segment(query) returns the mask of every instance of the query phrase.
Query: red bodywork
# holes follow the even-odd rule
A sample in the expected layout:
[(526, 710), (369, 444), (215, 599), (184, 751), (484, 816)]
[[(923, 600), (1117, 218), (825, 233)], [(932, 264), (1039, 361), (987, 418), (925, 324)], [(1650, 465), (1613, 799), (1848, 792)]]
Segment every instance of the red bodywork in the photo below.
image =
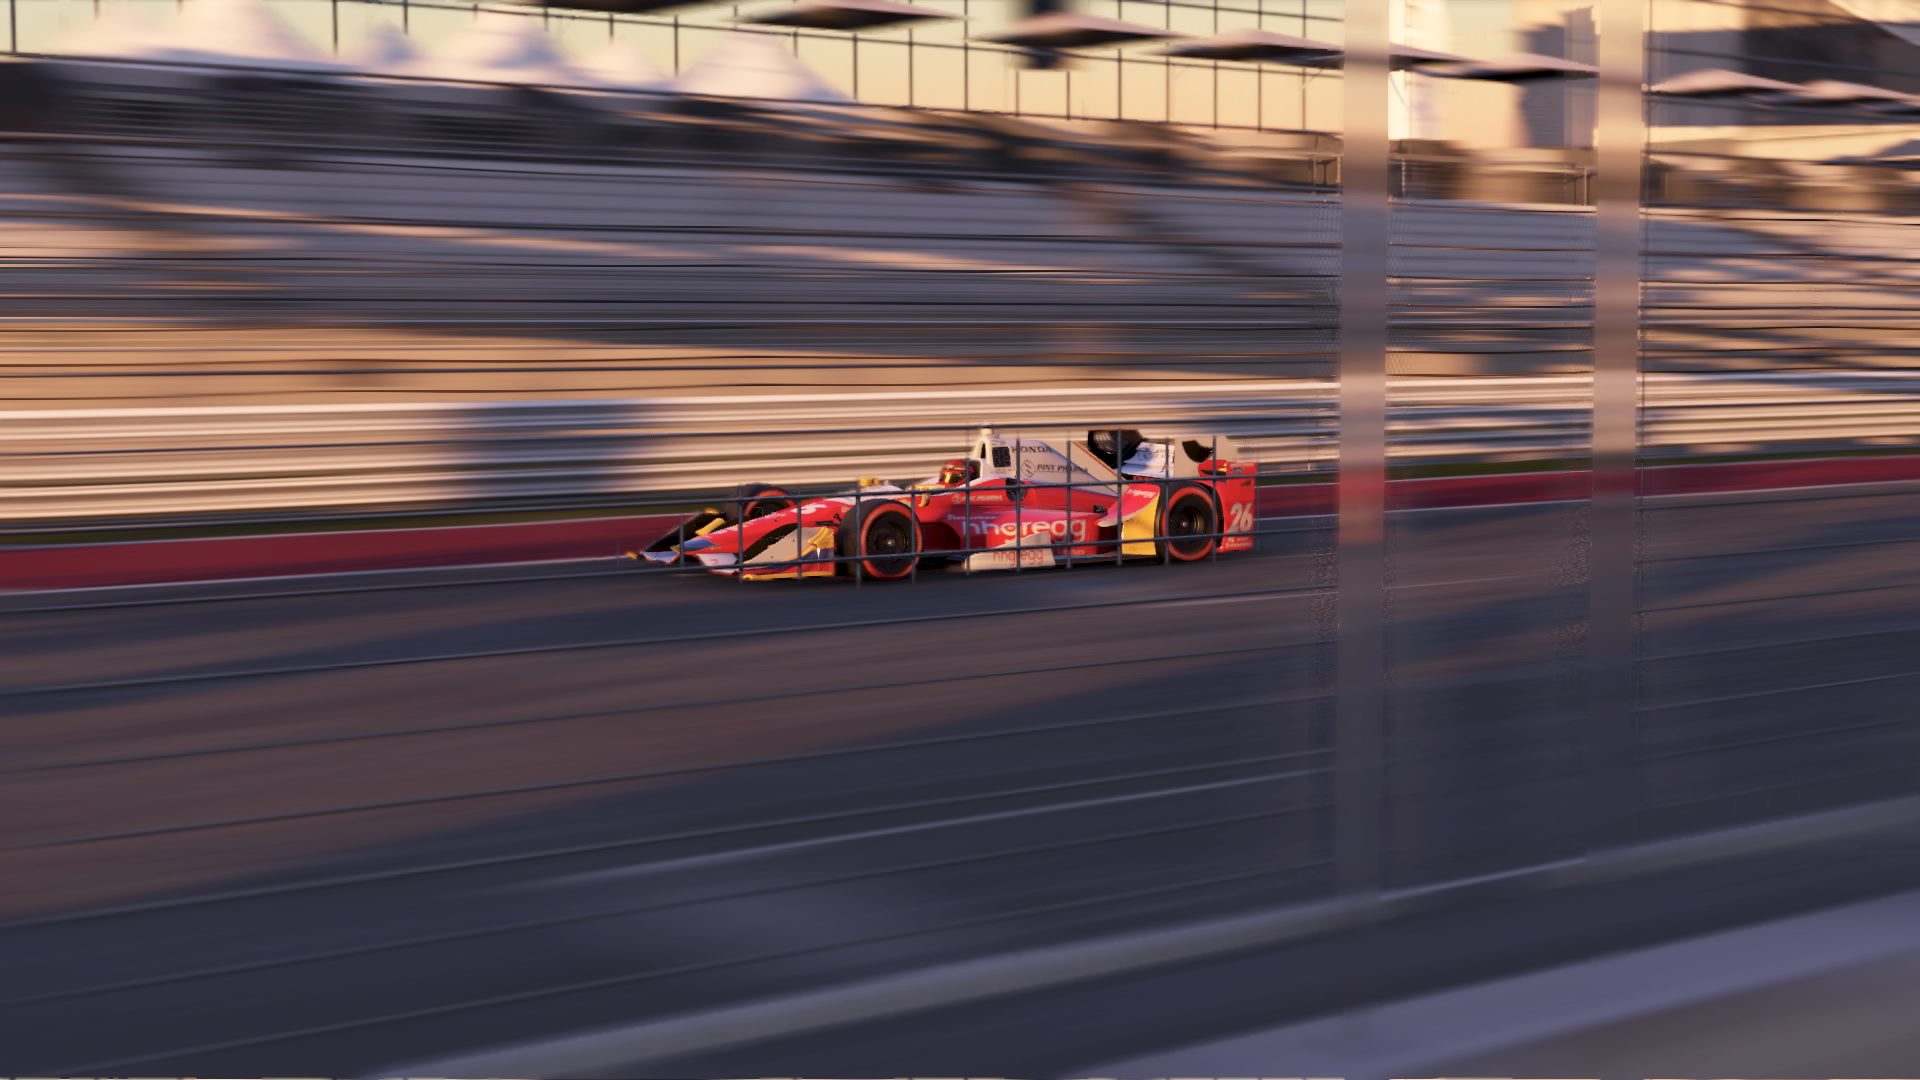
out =
[[(970, 571), (1058, 565), (1076, 560), (1139, 558), (1193, 561), (1254, 548), (1256, 465), (1248, 462), (1210, 461), (1199, 467), (1200, 476), (1084, 484), (1020, 483), (996, 475), (949, 487), (865, 486), (856, 493), (816, 498), (730, 526), (713, 528), (650, 559), (664, 563), (693, 558), (714, 572), (763, 579), (827, 576), (903, 577), (903, 559), (865, 560), (847, 538), (860, 505), (888, 500), (906, 506), (918, 530), (908, 572), (932, 561), (962, 562)], [(1196, 499), (1195, 489), (1212, 501), (1211, 527), (1171, 543), (1164, 507)]]

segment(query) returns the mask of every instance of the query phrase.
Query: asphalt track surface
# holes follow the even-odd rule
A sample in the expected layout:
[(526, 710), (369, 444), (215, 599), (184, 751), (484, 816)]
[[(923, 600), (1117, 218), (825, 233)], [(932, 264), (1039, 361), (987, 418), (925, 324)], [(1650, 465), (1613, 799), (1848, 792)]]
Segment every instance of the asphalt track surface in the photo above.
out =
[(1589, 1074), (1790, 1075), (1874, 1075), (1920, 1049), (1920, 1034), (1901, 1019), (1916, 1003), (1913, 978), (1920, 954), (1920, 894), (1908, 892), (1777, 919), (1378, 1005), (1357, 1016), (1317, 1019), (1168, 1051), (1156, 1057), (1101, 1064), (1091, 1076), (1256, 1076), (1282, 1062), (1354, 1076), (1528, 1076), (1547, 1062), (1582, 1063)]
[[(912, 585), (750, 584), (581, 563), (13, 596), (2, 611), (0, 945), (14, 972), (0, 1004), (0, 1057), (21, 1075), (242, 1074), (291, 1066), (334, 1076), (502, 1043), (789, 994), (942, 961), (1288, 904), (1326, 891), (1332, 539), (1326, 518), (1268, 521), (1259, 554), (1191, 567), (1097, 566), (998, 577), (933, 574)], [(1783, 811), (1892, 790), (1912, 737), (1872, 726), (1889, 693), (1912, 686), (1920, 515), (1911, 484), (1674, 502), (1643, 521), (1643, 709), (1678, 711), (1681, 742), (1818, 714), (1851, 741), (1780, 749), (1705, 773), (1681, 765), (1653, 779), (1695, 795), (1648, 811), (1649, 828), (1692, 829), (1756, 814), (1750, 791), (1790, 767), (1800, 786), (1765, 796)], [(1399, 808), (1402, 884), (1556, 856), (1578, 763), (1553, 737), (1577, 720), (1584, 508), (1549, 504), (1395, 515), (1390, 595), (1396, 730), (1432, 760)], [(1315, 1003), (1207, 1009), (1202, 982), (1175, 996), (1129, 983), (1094, 1004), (1126, 1027), (1074, 1025), (1029, 1001), (1024, 1019), (898, 1021), (865, 1043), (879, 1059), (789, 1041), (780, 1058), (698, 1062), (726, 1074), (765, 1074), (770, 1059), (870, 1069), (943, 1040), (1007, 1076), (1136, 1054)], [(1727, 709), (1712, 704), (1732, 684), (1749, 693)]]

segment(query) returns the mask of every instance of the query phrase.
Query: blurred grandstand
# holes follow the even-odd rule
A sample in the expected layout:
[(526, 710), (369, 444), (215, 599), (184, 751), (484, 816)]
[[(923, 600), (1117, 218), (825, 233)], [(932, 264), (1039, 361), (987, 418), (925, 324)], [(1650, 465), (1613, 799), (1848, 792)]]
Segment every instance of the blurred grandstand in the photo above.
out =
[[(497, 11), (433, 50), (377, 36), (350, 59), (328, 59), (257, 0), (194, 0), (200, 33), (139, 37), (105, 20), (70, 53), (7, 61), (11, 155), (0, 171), (7, 202), (11, 451), (27, 466), (0, 513), (17, 524), (263, 510), (592, 504), (749, 477), (820, 484), (944, 454), (971, 423), (1136, 423), (1201, 416), (1246, 440), (1275, 475), (1330, 468), (1340, 139), (1334, 132), (1237, 130), (857, 104), (832, 90), (771, 37), (736, 32), (669, 83), (636, 56), (571, 62), (530, 17)], [(1920, 434), (1902, 358), (1908, 236), (1920, 199), (1895, 162), (1729, 158), (1730, 139), (1773, 130), (1752, 116), (1843, 118), (1852, 143), (1900, 129), (1899, 100), (1810, 104), (1680, 90), (1657, 101), (1650, 177), (1647, 455), (1667, 458), (1902, 446)], [(1493, 150), (1427, 138), (1395, 144), (1394, 460), (1410, 465), (1564, 462), (1583, 455), (1591, 293), (1590, 149)], [(776, 429), (745, 439), (775, 399), (799, 393)], [(892, 405), (930, 387), (961, 396), (912, 411)], [(1527, 87), (1515, 115), (1539, 117), (1538, 87)], [(1706, 122), (1715, 139), (1680, 138)]]

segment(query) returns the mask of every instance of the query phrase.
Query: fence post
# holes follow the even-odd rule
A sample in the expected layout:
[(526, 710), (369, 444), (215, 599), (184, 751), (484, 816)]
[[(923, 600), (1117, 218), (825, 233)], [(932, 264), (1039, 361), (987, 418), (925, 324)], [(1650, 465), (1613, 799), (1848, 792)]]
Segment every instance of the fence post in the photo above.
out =
[(1387, 289), (1389, 238), (1389, 0), (1346, 0), (1345, 13), (1344, 125), (1341, 170), (1341, 233), (1337, 574), (1336, 713), (1334, 755), (1334, 848), (1336, 885), (1341, 895), (1357, 898), (1377, 894), (1382, 882), (1383, 752), (1385, 708), (1385, 516)]
[(1586, 812), (1593, 815), (1588, 844), (1594, 850), (1620, 843), (1632, 809), (1632, 782), (1637, 539), (1636, 478), (1644, 166), (1647, 0), (1604, 0), (1599, 10), (1596, 169), (1594, 354), (1588, 624), (1588, 715), (1591, 782), (1600, 788), (1589, 796)]

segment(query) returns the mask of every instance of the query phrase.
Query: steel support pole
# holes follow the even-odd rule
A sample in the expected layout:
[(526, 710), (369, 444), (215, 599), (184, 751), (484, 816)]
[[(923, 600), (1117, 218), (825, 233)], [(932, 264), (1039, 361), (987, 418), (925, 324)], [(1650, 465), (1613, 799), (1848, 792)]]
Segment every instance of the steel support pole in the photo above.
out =
[(1344, 896), (1376, 893), (1381, 883), (1382, 770), (1385, 706), (1385, 457), (1389, 163), (1388, 0), (1347, 0), (1342, 167), (1339, 392), (1339, 440), (1335, 767), (1335, 849), (1337, 886)]
[(1589, 844), (1597, 850), (1621, 844), (1632, 808), (1637, 537), (1636, 474), (1643, 218), (1643, 166), (1646, 138), (1644, 86), (1648, 0), (1602, 0), (1599, 10), (1595, 203), (1596, 207), (1595, 301), (1588, 635), (1589, 722), (1592, 756), (1591, 780), (1605, 789), (1595, 793), (1590, 808), (1595, 817)]

